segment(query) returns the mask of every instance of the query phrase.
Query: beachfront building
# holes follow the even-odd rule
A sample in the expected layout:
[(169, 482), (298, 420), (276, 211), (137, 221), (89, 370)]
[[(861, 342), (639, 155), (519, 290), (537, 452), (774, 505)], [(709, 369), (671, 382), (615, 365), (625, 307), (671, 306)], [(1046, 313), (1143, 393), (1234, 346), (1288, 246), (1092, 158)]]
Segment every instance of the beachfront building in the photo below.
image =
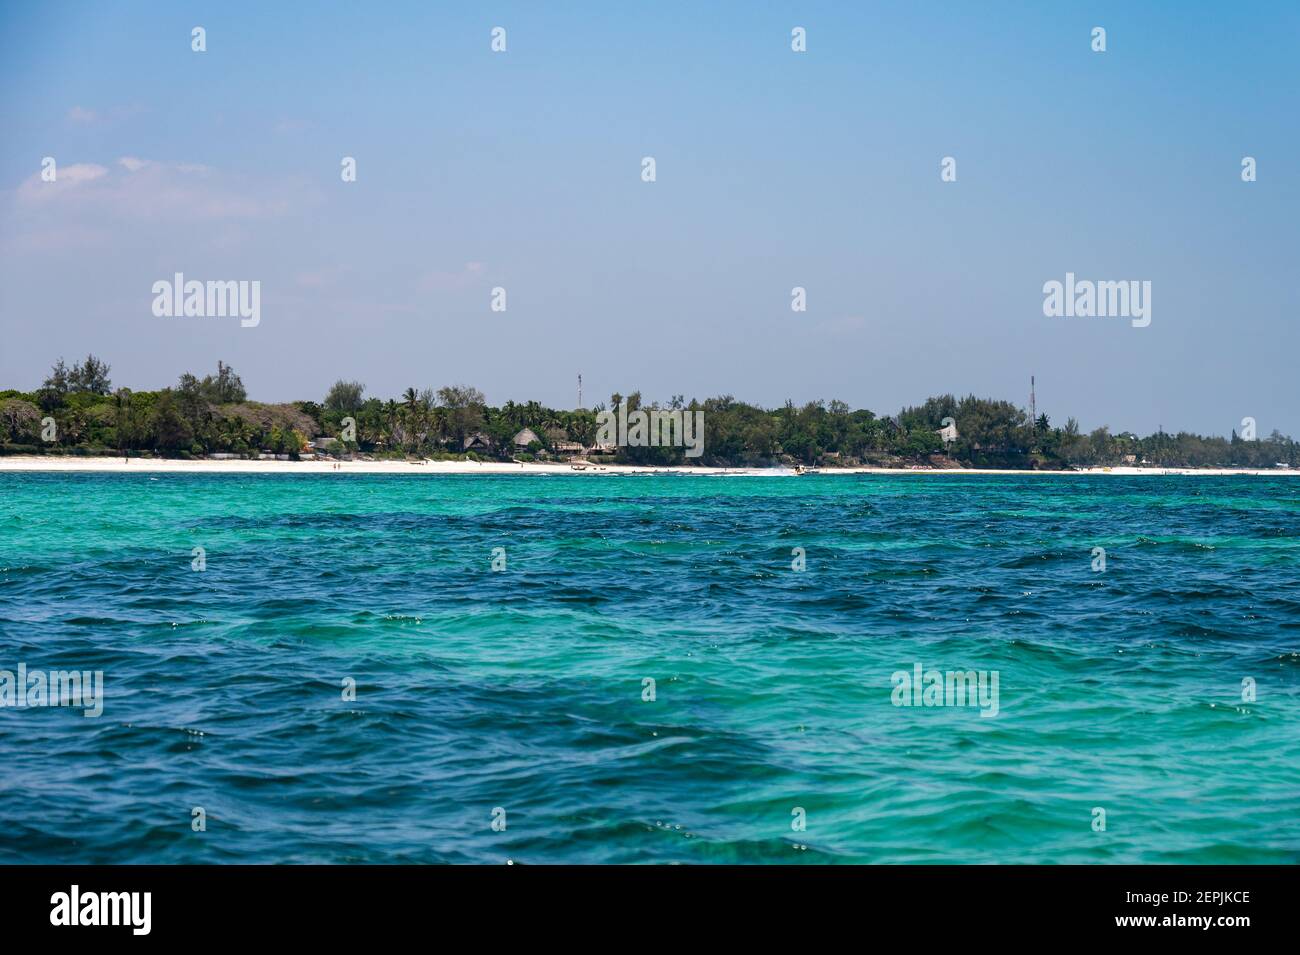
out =
[(463, 442), (463, 450), (467, 452), (472, 451), (491, 451), (493, 444), (491, 438), (482, 432), (478, 431), (466, 437)]
[(541, 443), (541, 439), (531, 428), (525, 427), (515, 434), (512, 439), (513, 444), (518, 448), (526, 448), (534, 442)]

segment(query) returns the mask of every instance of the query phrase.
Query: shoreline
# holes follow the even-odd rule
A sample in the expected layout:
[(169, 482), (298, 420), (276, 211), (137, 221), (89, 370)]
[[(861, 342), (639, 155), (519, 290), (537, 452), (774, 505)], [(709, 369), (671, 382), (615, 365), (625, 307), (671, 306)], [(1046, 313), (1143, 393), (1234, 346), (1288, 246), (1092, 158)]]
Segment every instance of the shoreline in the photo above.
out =
[[(315, 460), (307, 461), (134, 458), (125, 464), (122, 458), (97, 456), (58, 458), (30, 455), (0, 457), (0, 473), (40, 472), (91, 473), (310, 474), (406, 474), (410, 475), (539, 474), (606, 475), (675, 474), (720, 476), (796, 477), (794, 469), (779, 467), (730, 468), (697, 466), (653, 466), (588, 464), (579, 469), (568, 463), (444, 461), (349, 461)], [(931, 468), (849, 467), (816, 469), (816, 475), (863, 474), (903, 475), (978, 474), (998, 475), (1227, 476), (1298, 476), (1300, 469), (1167, 468), (1126, 466), (1072, 470), (1029, 470), (969, 468)]]

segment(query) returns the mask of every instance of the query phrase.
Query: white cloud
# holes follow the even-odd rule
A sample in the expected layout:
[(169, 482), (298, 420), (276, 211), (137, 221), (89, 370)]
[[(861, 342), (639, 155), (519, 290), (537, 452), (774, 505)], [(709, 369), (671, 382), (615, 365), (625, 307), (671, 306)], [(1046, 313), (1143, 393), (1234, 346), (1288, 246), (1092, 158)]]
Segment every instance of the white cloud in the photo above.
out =
[(448, 291), (470, 287), (487, 276), (487, 267), (483, 262), (472, 261), (465, 264), (457, 271), (429, 270), (417, 277), (416, 286), (421, 292)]
[(298, 285), (305, 288), (320, 288), (335, 285), (338, 280), (352, 271), (351, 267), (347, 265), (327, 266), (313, 270), (301, 271), (295, 275), (295, 280)]
[[(201, 164), (166, 162), (125, 155), (109, 166), (87, 163), (58, 165), (55, 182), (44, 182), (39, 169), (6, 195), (0, 192), (0, 237), (6, 250), (47, 250), (112, 244), (114, 231), (137, 223), (164, 228), (170, 225), (203, 226), (199, 234), (214, 244), (230, 231), (225, 227), (281, 216), (291, 208), (287, 188), (253, 190), (247, 183), (234, 181)], [(293, 195), (303, 198), (300, 190)]]
[(86, 164), (75, 164), (55, 167), (55, 181), (51, 182), (44, 181), (40, 173), (35, 173), (21, 184), (17, 191), (18, 198), (24, 202), (43, 202), (65, 196), (85, 185), (103, 179), (110, 172), (105, 166)]
[(106, 213), (116, 218), (137, 218), (191, 220), (256, 218), (283, 213), (289, 204), (282, 198), (266, 199), (255, 197), (211, 176), (209, 168), (199, 164), (162, 162), (127, 156), (119, 159), (115, 170), (94, 164), (78, 164), (58, 167), (56, 182), (44, 182), (38, 171), (22, 183), (16, 193), (21, 206), (36, 203), (58, 203), (67, 207), (70, 214)]

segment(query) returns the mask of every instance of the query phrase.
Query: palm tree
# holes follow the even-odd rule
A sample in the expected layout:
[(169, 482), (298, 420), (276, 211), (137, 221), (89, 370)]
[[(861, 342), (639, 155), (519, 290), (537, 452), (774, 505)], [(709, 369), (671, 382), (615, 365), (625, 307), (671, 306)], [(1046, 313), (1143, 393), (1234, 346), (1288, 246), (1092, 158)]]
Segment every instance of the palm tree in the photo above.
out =
[(233, 416), (223, 418), (220, 427), (220, 441), (226, 451), (233, 452), (239, 451), (241, 444), (247, 448), (247, 440), (249, 436), (247, 423), (242, 417), (231, 415)]
[(115, 426), (118, 438), (119, 450), (126, 462), (127, 458), (126, 449), (130, 437), (129, 432), (131, 424), (130, 404), (131, 400), (131, 393), (129, 388), (121, 387), (115, 392), (116, 420)]
[(384, 408), (384, 423), (385, 427), (384, 438), (385, 447), (391, 447), (400, 442), (400, 424), (399, 409), (395, 400), (389, 399)]
[(420, 404), (418, 390), (409, 386), (403, 394), (403, 406), (404, 432), (410, 446), (408, 450), (413, 451), (418, 440), (418, 434), (420, 422)]

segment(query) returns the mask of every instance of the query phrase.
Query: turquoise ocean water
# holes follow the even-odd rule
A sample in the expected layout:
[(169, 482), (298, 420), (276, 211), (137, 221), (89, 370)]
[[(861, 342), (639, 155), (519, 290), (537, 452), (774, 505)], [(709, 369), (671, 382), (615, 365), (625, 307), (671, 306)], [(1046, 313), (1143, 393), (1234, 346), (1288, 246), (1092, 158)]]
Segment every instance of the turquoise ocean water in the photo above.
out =
[[(0, 707), (0, 862), (619, 862), (1296, 863), (1300, 853), (1300, 482), (1284, 478), (937, 475), (761, 477), (651, 476), (58, 475), (0, 473), (0, 670), (102, 670), (105, 708), (97, 719), (70, 707)], [(922, 669), (998, 672), (998, 715), (985, 718), (978, 706), (894, 706), (892, 674)], [(194, 807), (203, 807), (207, 831), (193, 831)], [(504, 548), (505, 570), (493, 571), (494, 548)]]

